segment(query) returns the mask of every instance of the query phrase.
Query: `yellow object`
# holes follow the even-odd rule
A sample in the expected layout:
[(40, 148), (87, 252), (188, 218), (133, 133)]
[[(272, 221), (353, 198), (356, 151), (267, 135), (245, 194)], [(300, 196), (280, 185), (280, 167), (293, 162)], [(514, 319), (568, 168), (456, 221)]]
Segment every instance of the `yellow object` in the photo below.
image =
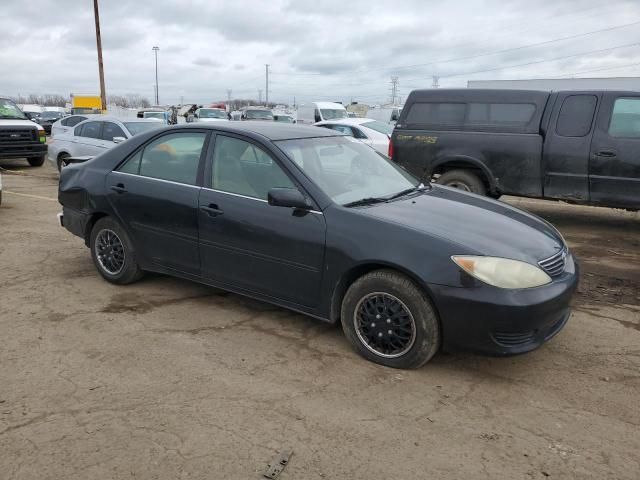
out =
[(72, 106), (71, 111), (72, 114), (79, 114), (86, 113), (84, 114), (95, 113), (107, 113), (102, 110), (101, 97), (98, 95), (78, 95), (72, 94), (71, 99)]

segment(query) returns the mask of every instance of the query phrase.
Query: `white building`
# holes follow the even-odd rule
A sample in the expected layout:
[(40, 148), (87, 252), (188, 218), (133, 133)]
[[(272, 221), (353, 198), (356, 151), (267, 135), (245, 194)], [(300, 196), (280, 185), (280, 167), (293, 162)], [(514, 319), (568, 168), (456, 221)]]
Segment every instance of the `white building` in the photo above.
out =
[(494, 89), (521, 89), (554, 91), (571, 90), (608, 90), (631, 91), (640, 91), (640, 77), (611, 77), (609, 78), (580, 78), (536, 79), (514, 80), (470, 80), (466, 83), (468, 88)]

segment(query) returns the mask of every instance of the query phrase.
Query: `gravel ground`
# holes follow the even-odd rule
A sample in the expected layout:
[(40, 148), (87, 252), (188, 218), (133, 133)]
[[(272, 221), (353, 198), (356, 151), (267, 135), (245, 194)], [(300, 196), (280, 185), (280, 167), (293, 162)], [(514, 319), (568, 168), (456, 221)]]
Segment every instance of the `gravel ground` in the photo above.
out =
[(295, 452), (280, 479), (530, 479), (561, 478), (638, 480), (640, 471), (640, 214), (521, 199), (505, 199), (550, 220), (560, 229), (582, 265), (582, 281), (568, 325), (558, 336), (534, 353), (503, 359), (459, 354), (438, 355), (424, 368), (414, 371), (398, 371), (374, 365), (353, 354), (338, 328), (276, 307), (173, 278), (152, 275), (129, 287), (112, 286), (97, 276), (83, 242), (57, 226), (57, 175), (50, 165), (31, 169), (19, 161), (3, 163), (3, 201), (0, 212), (0, 479), (257, 479), (273, 456), (290, 447)]

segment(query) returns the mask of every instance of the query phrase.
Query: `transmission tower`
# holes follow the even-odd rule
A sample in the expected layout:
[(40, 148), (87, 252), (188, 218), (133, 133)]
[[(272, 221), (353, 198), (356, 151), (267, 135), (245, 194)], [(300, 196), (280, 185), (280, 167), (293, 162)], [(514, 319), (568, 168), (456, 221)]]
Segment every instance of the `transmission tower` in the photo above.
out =
[(392, 105), (396, 105), (396, 101), (398, 96), (399, 76), (392, 76), (391, 79), (391, 103)]
[(439, 88), (439, 79), (440, 77), (436, 75), (434, 75), (433, 78), (432, 88)]

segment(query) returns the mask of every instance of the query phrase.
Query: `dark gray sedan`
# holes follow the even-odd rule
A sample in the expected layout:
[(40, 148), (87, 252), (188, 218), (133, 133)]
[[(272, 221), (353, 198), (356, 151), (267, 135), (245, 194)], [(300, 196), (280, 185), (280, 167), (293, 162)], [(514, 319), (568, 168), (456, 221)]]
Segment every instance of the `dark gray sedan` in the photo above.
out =
[(570, 315), (569, 302), (577, 284), (577, 266), (560, 234), (548, 222), (500, 202), (448, 188), (422, 184), (419, 180), (357, 140), (329, 130), (270, 122), (221, 123), (170, 127), (138, 135), (91, 160), (62, 170), (59, 197), (63, 210), (60, 219), (65, 228), (84, 239), (99, 273), (111, 283), (126, 284), (140, 279), (145, 271), (159, 272), (196, 281), (270, 302), (331, 322), (340, 322), (348, 339), (360, 355), (384, 365), (401, 368), (417, 367), (428, 361), (440, 348), (470, 350), (492, 354), (514, 354), (533, 350), (561, 330)]

